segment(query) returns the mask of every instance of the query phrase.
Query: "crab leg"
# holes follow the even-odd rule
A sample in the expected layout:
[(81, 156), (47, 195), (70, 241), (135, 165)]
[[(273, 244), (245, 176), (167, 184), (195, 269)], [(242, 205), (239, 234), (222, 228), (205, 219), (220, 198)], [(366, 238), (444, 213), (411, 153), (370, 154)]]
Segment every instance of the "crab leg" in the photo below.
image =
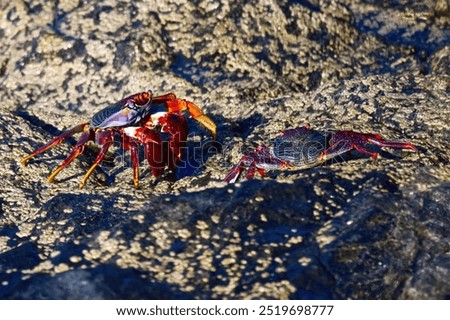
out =
[(374, 159), (377, 159), (378, 155), (378, 153), (374, 151), (374, 152), (369, 151), (363, 147), (360, 146), (356, 144), (352, 146), (356, 151), (362, 154), (369, 156)]
[(94, 170), (103, 160), (109, 148), (114, 141), (114, 132), (110, 130), (106, 130), (108, 131), (101, 131), (96, 133), (96, 142), (97, 142), (102, 145), (102, 146), (94, 162), (84, 176), (80, 182), (79, 188), (82, 189), (84, 186), (86, 182)]
[(162, 96), (154, 97), (151, 103), (158, 103), (165, 102), (168, 108), (168, 112), (177, 112), (187, 110), (193, 118), (208, 130), (212, 135), (214, 140), (216, 140), (216, 126), (214, 122), (207, 116), (203, 112), (197, 105), (191, 102), (184, 99), (177, 99), (174, 93), (169, 93)]
[(169, 150), (170, 148), (169, 156), (166, 162), (168, 163), (170, 168), (174, 169), (179, 161), (181, 160), (183, 151), (182, 149), (185, 147), (185, 142), (187, 138), (188, 127), (185, 119), (182, 115), (176, 114), (165, 114), (167, 115), (159, 120), (163, 123), (163, 131), (169, 133), (170, 133), (169, 144)]
[(230, 183), (234, 183), (239, 177), (243, 170), (247, 167), (246, 178), (249, 179), (253, 179), (256, 172), (258, 172), (262, 177), (266, 176), (264, 169), (273, 169), (279, 164), (274, 162), (275, 158), (270, 156), (270, 150), (267, 146), (261, 145), (254, 151), (245, 153), (238, 163), (238, 164), (233, 167), (227, 175), (224, 180), (225, 181)]
[(138, 144), (133, 140), (132, 139), (129, 143), (130, 147), (131, 160), (133, 169), (133, 178), (134, 186), (137, 190), (139, 187), (139, 165), (138, 148)]
[(26, 165), (29, 160), (37, 155), (42, 153), (60, 144), (73, 135), (77, 133), (79, 133), (85, 131), (88, 125), (88, 123), (82, 123), (68, 130), (67, 130), (60, 135), (56, 136), (53, 140), (42, 146), (27, 156), (22, 158), (20, 161), (23, 165)]
[(147, 160), (154, 176), (157, 177), (163, 174), (164, 170), (165, 164), (163, 157), (162, 146), (162, 142), (160, 134), (154, 130), (144, 127), (128, 127), (123, 130), (127, 136), (135, 138), (144, 145), (144, 152)]
[(125, 132), (123, 135), (122, 133), (123, 141), (122, 148), (126, 151), (130, 151), (131, 161), (133, 169), (133, 180), (134, 186), (137, 190), (139, 187), (139, 153), (138, 144), (136, 139), (132, 137), (129, 137)]
[(324, 161), (328, 160), (353, 149), (357, 150), (360, 153), (368, 155), (375, 159), (376, 159), (379, 153), (370, 151), (366, 148), (366, 144), (373, 144), (381, 147), (385, 147), (405, 149), (410, 149), (417, 152), (417, 148), (409, 142), (402, 142), (385, 140), (381, 135), (361, 133), (350, 131), (339, 131), (331, 135), (329, 142), (329, 146), (319, 157), (320, 161)]
[[(224, 180), (225, 181), (229, 183), (233, 183), (236, 182), (242, 172), (245, 168), (245, 167), (249, 167), (249, 171), (252, 166), (255, 167), (253, 157), (246, 155), (244, 155), (236, 165), (232, 167), (232, 168), (227, 175)], [(254, 174), (251, 174), (246, 177), (250, 176), (250, 178), (252, 178)]]
[(224, 181), (231, 183), (234, 183), (239, 177), (242, 171), (247, 167), (248, 167), (246, 174), (246, 179), (253, 179), (257, 171), (262, 177), (266, 176), (265, 170), (285, 170), (294, 169), (295, 167), (292, 163), (278, 158), (273, 155), (271, 149), (264, 145), (259, 145), (254, 151), (246, 152), (237, 165), (233, 167), (225, 178)]
[(54, 180), (57, 174), (63, 169), (67, 166), (77, 157), (83, 152), (85, 146), (88, 141), (93, 140), (94, 137), (93, 130), (89, 130), (83, 132), (78, 141), (73, 148), (72, 151), (69, 156), (65, 159), (61, 165), (60, 165), (48, 176), (47, 181), (50, 182), (54, 182)]
[(381, 147), (397, 148), (404, 149), (410, 149), (416, 152), (418, 152), (418, 150), (414, 145), (409, 142), (402, 142), (385, 140), (379, 135), (373, 134), (371, 134), (367, 135), (367, 142)]
[(247, 169), (247, 171), (245, 175), (247, 179), (251, 180), (252, 179), (253, 179), (256, 173), (256, 167), (254, 161)]

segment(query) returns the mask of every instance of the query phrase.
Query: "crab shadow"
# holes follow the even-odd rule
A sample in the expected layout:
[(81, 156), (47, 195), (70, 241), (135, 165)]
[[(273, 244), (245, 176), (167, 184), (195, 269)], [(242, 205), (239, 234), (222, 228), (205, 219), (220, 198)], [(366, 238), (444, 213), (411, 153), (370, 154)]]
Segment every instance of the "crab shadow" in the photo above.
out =
[(260, 113), (255, 113), (248, 117), (243, 119), (239, 119), (225, 122), (228, 124), (224, 129), (228, 136), (232, 136), (241, 137), (245, 141), (248, 137), (255, 129), (257, 127), (264, 124), (268, 124), (268, 120)]

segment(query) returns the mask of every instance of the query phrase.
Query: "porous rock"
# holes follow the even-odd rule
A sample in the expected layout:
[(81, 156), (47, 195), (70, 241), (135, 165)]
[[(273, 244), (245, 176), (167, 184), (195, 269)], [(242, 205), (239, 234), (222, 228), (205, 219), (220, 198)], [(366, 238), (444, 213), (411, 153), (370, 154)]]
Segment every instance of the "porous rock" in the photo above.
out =
[[(450, 29), (445, 1), (406, 1), (381, 3), (370, 1), (289, 1), (285, 0), (219, 1), (57, 1), (3, 1), (0, 5), (0, 82), (0, 135), (2, 160), (0, 164), (0, 299), (129, 299), (243, 298), (310, 299), (445, 299), (450, 297), (450, 267), (448, 227), (450, 223), (449, 64)], [(133, 189), (129, 157), (117, 149), (80, 191), (77, 183), (95, 157), (93, 147), (61, 173), (57, 184), (48, 184), (45, 178), (69, 152), (71, 140), (22, 166), (18, 160), (63, 130), (88, 119), (97, 111), (129, 94), (149, 89), (161, 94), (171, 91), (198, 104), (217, 124), (221, 151), (195, 154), (197, 166), (180, 170), (178, 181), (168, 176), (155, 180), (142, 162), (140, 190)], [(268, 177), (227, 185), (222, 181), (230, 167), (237, 162), (245, 149), (269, 142), (283, 129), (307, 123), (320, 130), (346, 129), (379, 133), (390, 139), (410, 141), (419, 147), (419, 154), (384, 150), (377, 162), (361, 156), (298, 172), (271, 172)], [(193, 121), (190, 129), (203, 140), (209, 137)]]

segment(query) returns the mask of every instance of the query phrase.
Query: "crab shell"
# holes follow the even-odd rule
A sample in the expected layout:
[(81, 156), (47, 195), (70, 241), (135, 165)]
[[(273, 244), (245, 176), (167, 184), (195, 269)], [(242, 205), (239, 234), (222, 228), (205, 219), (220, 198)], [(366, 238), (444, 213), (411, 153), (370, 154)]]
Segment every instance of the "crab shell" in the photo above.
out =
[(327, 146), (327, 137), (326, 133), (321, 131), (311, 130), (307, 127), (301, 127), (294, 129), (286, 130), (280, 133), (278, 137), (274, 139), (272, 152), (275, 157), (290, 163), (294, 167), (300, 169), (304, 169), (312, 167), (318, 164), (320, 154), (326, 150)]

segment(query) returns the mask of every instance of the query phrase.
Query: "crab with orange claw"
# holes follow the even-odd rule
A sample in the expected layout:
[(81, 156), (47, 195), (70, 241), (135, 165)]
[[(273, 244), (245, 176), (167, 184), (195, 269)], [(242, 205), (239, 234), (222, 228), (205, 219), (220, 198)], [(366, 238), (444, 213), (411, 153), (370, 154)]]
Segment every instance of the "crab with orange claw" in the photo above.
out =
[(87, 143), (93, 141), (100, 146), (100, 150), (95, 160), (81, 181), (79, 187), (83, 188), (89, 177), (95, 169), (103, 160), (109, 148), (114, 142), (114, 137), (119, 134), (122, 139), (122, 148), (130, 152), (133, 171), (133, 179), (135, 188), (139, 188), (139, 166), (138, 147), (141, 143), (144, 147), (144, 153), (152, 172), (155, 177), (161, 176), (167, 166), (172, 171), (183, 156), (184, 147), (188, 134), (188, 124), (182, 112), (187, 110), (190, 115), (212, 134), (214, 141), (216, 136), (216, 125), (209, 117), (204, 114), (198, 106), (191, 102), (183, 99), (179, 99), (172, 93), (154, 97), (150, 91), (131, 95), (101, 110), (94, 115), (89, 122), (82, 123), (64, 132), (29, 155), (21, 159), (21, 163), (25, 165), (32, 158), (62, 143), (74, 134), (81, 133), (80, 137), (69, 155), (46, 179), (50, 182), (54, 182), (56, 175), (82, 153)]
[(385, 147), (405, 149), (409, 149), (417, 152), (417, 148), (409, 142), (388, 141), (378, 134), (362, 133), (350, 131), (339, 131), (331, 133), (311, 129), (309, 125), (306, 126), (285, 130), (280, 133), (278, 137), (274, 139), (273, 147), (270, 148), (264, 145), (259, 145), (255, 150), (244, 153), (241, 159), (230, 171), (224, 181), (232, 183), (236, 182), (243, 171), (247, 168), (246, 175), (246, 179), (252, 179), (257, 171), (261, 176), (265, 176), (265, 170), (298, 170), (310, 168), (318, 165), (326, 161), (353, 150), (376, 159), (378, 155), (376, 151), (371, 151), (366, 148), (366, 144), (371, 144), (381, 147)]

